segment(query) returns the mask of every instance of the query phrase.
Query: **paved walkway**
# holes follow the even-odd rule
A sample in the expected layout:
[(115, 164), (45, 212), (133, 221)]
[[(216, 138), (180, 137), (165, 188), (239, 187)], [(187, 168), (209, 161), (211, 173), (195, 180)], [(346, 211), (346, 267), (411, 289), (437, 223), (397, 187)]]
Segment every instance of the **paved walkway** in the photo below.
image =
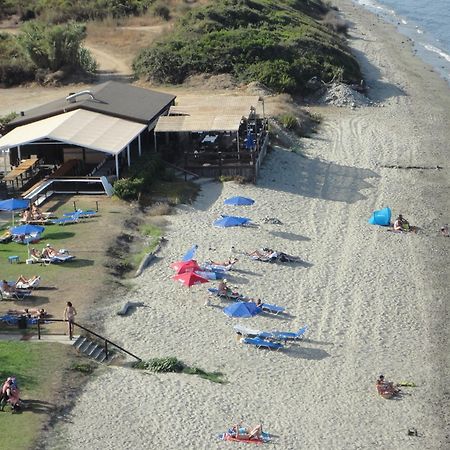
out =
[(0, 341), (22, 341), (45, 342), (51, 342), (72, 345), (79, 336), (74, 336), (72, 342), (67, 335), (45, 334), (41, 335), (41, 339), (39, 341), (37, 334), (28, 334), (10, 333), (0, 334)]

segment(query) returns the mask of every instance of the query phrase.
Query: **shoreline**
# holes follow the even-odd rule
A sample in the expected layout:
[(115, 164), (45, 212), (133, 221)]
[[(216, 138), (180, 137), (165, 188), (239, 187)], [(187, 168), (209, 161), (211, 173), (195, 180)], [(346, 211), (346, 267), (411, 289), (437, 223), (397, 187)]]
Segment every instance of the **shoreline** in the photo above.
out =
[[(449, 241), (438, 235), (439, 224), (450, 222), (448, 203), (448, 151), (442, 148), (449, 137), (448, 123), (450, 102), (447, 84), (418, 59), (396, 31), (362, 9), (342, 0), (335, 2), (356, 25), (350, 41), (362, 61), (370, 91), (385, 107), (351, 109), (319, 108), (325, 119), (317, 138), (303, 140), (305, 157), (278, 149), (269, 153), (257, 185), (207, 183), (194, 206), (181, 206), (173, 216), (168, 216), (167, 243), (159, 258), (136, 282), (137, 291), (96, 308), (95, 316), (103, 318), (107, 335), (146, 358), (174, 355), (189, 364), (224, 373), (230, 384), (220, 385), (182, 374), (145, 374), (121, 367), (107, 369), (85, 387), (68, 418), (73, 423), (58, 423), (46, 448), (94, 448), (101, 439), (103, 449), (127, 448), (198, 449), (228, 448), (214, 437), (241, 418), (249, 424), (262, 421), (280, 448), (295, 449), (303, 445), (314, 448), (444, 448), (448, 434), (444, 396), (449, 380), (447, 307), (449, 254)], [(269, 245), (307, 260), (309, 267), (267, 265), (239, 257), (238, 271), (230, 273), (230, 281), (243, 292), (288, 307), (291, 319), (260, 317), (240, 322), (252, 328), (292, 330), (307, 322), (311, 330), (302, 344), (294, 344), (287, 352), (271, 353), (244, 347), (236, 341), (232, 328), (236, 321), (225, 317), (219, 309), (205, 307), (206, 287), (198, 285), (189, 291), (171, 281), (169, 263), (177, 259), (194, 243), (199, 244), (199, 260), (229, 257), (231, 245), (242, 252)], [(394, 235), (366, 224), (371, 212), (388, 204), (423, 229), (417, 236)], [(210, 224), (220, 213), (247, 215), (260, 224), (264, 216), (278, 217), (284, 225), (261, 225), (260, 229), (216, 230)], [(412, 380), (418, 385), (399, 401), (386, 401), (376, 396), (374, 382), (380, 372), (395, 380)], [(245, 195), (257, 200), (252, 209), (225, 209), (223, 199), (232, 195)], [(382, 167), (389, 164), (443, 165), (440, 171), (400, 171)], [(126, 317), (115, 316), (116, 309), (126, 301), (144, 301), (147, 306)], [(415, 426), (423, 438), (408, 437), (406, 431)]]

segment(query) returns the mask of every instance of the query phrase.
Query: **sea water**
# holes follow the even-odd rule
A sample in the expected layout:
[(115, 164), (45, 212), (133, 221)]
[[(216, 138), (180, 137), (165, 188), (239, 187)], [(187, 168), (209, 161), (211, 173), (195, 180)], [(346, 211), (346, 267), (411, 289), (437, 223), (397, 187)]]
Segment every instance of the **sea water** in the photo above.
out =
[(450, 0), (353, 0), (358, 4), (362, 5), (385, 20), (396, 25), (399, 31), (413, 41), (414, 49), (419, 57), (432, 66), (450, 85)]

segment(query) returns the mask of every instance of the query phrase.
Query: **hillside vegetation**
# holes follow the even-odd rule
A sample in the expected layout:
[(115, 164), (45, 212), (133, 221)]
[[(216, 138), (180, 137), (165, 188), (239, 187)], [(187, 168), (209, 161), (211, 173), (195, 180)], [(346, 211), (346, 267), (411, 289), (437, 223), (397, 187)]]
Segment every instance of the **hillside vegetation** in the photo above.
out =
[(203, 7), (192, 9), (179, 19), (173, 31), (151, 47), (140, 51), (133, 64), (136, 76), (162, 83), (182, 83), (188, 76), (201, 73), (217, 74), (228, 73), (243, 82), (257, 81), (278, 92), (294, 92), (307, 90), (307, 82), (313, 77), (318, 77), (326, 81), (333, 79), (346, 82), (360, 81), (361, 75), (358, 64), (346, 45), (344, 39), (320, 21), (329, 10), (321, 0), (216, 0)]

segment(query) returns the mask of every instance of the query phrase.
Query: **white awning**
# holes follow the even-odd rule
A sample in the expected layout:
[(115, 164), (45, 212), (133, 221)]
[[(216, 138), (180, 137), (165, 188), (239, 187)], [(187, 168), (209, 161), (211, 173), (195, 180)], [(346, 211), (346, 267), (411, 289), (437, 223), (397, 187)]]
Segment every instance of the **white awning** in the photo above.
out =
[(81, 109), (72, 111), (54, 116), (22, 126), (17, 127), (0, 139), (0, 150), (7, 148), (16, 147), (46, 139), (56, 141), (115, 155), (119, 153), (145, 129), (147, 125)]

